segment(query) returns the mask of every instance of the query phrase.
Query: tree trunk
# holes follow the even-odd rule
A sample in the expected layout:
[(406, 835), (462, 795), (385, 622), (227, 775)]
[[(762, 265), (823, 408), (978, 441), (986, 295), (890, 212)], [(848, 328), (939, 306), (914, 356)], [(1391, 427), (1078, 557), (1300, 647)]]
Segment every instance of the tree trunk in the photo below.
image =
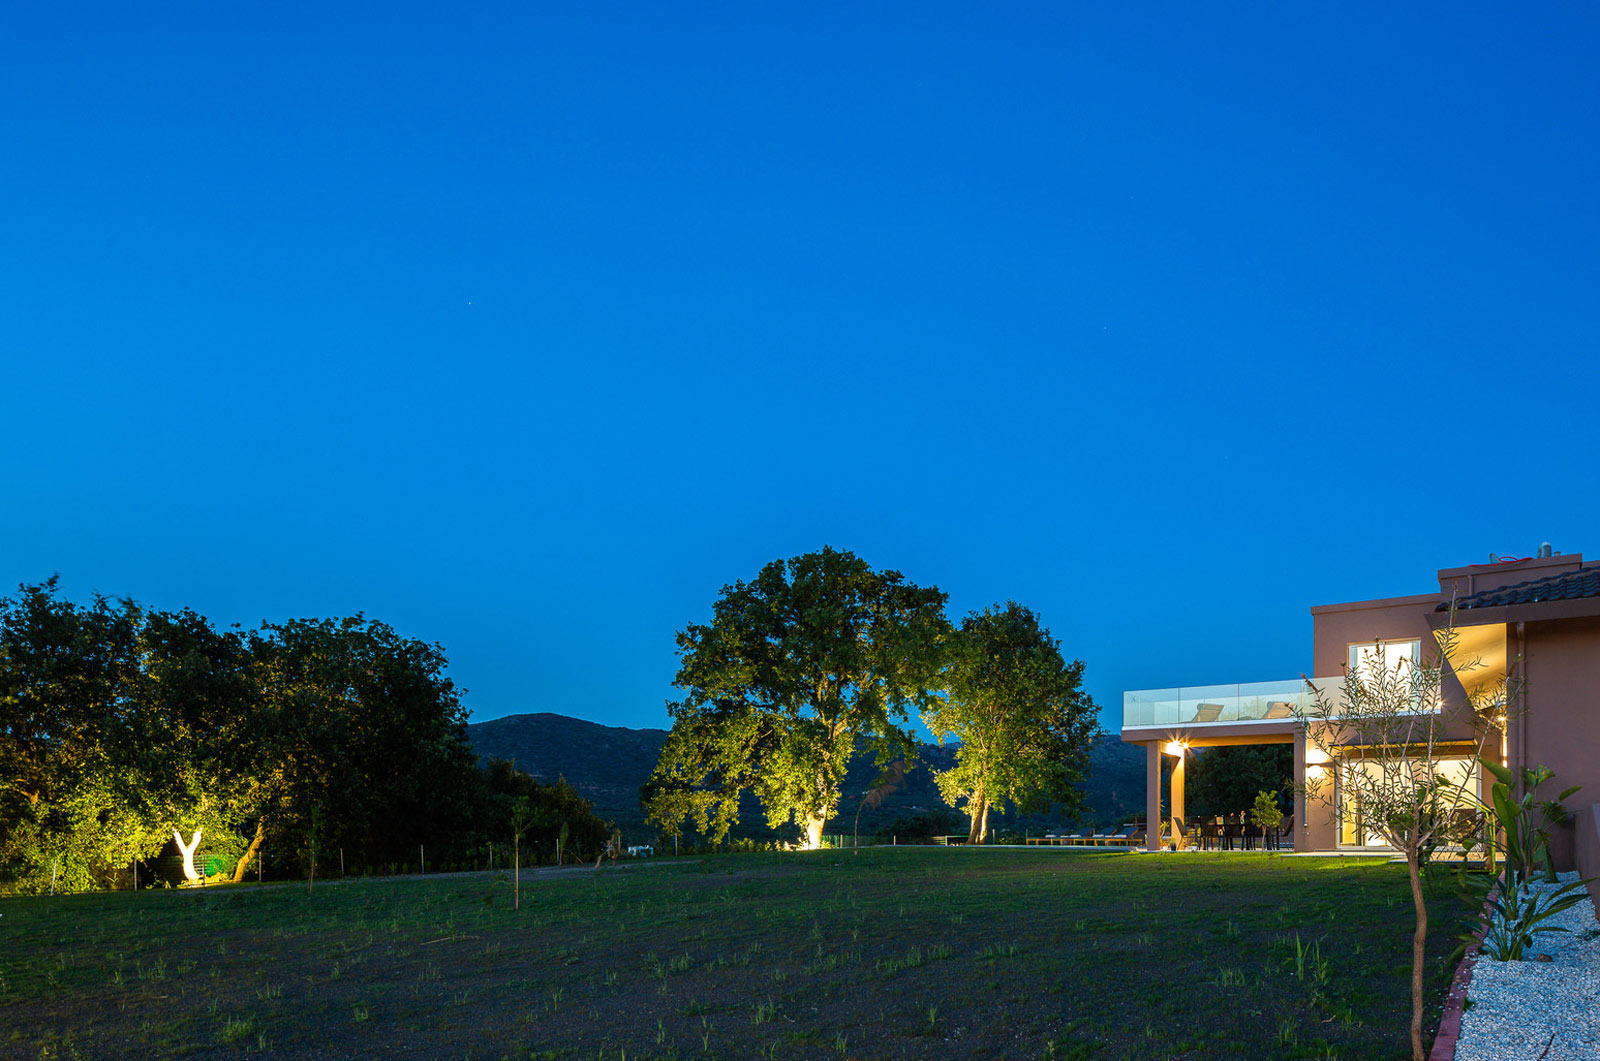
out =
[(175, 828), (173, 832), (174, 839), (183, 859), (183, 870), (186, 880), (192, 883), (197, 881), (201, 878), (194, 864), (194, 856), (201, 838), (202, 830), (197, 829), (191, 841), (186, 846), (180, 832)]
[(805, 825), (805, 850), (818, 850), (822, 847), (821, 839), (826, 820), (825, 815), (820, 812), (815, 812), (807, 818)]
[(243, 881), (248, 865), (256, 855), (264, 840), (264, 821), (259, 821), (255, 834), (246, 851), (236, 865), (231, 882), (237, 884)]
[(1415, 910), (1416, 920), (1412, 944), (1411, 994), (1412, 1004), (1410, 1035), (1413, 1061), (1425, 1061), (1422, 1039), (1423, 999), (1423, 981), (1428, 915), (1420, 877), (1420, 859), (1414, 842), (1406, 851), (1409, 878)]
[(515, 837), (514, 848), (514, 910), (520, 910), (520, 834)]
[(968, 840), (969, 844), (983, 844), (986, 832), (986, 822), (989, 804), (981, 793), (974, 796), (969, 803), (969, 811), (971, 819)]

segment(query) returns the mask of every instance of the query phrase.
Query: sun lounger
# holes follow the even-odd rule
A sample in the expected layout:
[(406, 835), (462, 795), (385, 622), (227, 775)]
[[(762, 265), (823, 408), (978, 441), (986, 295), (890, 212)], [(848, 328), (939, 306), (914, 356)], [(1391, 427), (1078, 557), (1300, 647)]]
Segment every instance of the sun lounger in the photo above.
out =
[(1108, 846), (1127, 846), (1134, 842), (1134, 838), (1137, 834), (1141, 843), (1143, 839), (1143, 831), (1136, 825), (1131, 824), (1124, 826), (1119, 830), (1104, 838), (1103, 842)]
[(1197, 706), (1195, 715), (1190, 721), (1194, 723), (1208, 723), (1217, 721), (1223, 708), (1222, 704), (1202, 703)]

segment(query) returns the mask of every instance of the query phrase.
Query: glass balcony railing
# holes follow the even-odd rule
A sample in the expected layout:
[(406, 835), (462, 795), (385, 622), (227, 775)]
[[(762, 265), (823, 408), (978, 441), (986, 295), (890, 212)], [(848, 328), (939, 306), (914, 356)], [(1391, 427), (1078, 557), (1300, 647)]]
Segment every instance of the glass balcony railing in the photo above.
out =
[[(1301, 678), (1281, 681), (1132, 691), (1124, 692), (1123, 726), (1198, 726), (1247, 722), (1280, 723), (1292, 722), (1297, 714), (1303, 715), (1313, 709), (1315, 694)], [(1332, 699), (1342, 696), (1342, 678), (1312, 678), (1313, 686)]]

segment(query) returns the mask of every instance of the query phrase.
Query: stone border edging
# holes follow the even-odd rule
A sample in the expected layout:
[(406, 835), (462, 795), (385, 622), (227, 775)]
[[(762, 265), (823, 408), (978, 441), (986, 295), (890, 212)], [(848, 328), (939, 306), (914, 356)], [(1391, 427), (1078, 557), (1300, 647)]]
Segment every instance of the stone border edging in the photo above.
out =
[[(1488, 925), (1484, 923), (1474, 932), (1474, 941), (1465, 951), (1452, 978), (1450, 990), (1447, 994), (1436, 1037), (1427, 1056), (1427, 1061), (1454, 1061), (1464, 1010), (1464, 1005), (1474, 969)], [(1487, 897), (1491, 900), (1501, 884), (1497, 880)], [(1484, 912), (1488, 913), (1490, 909), (1486, 900)]]

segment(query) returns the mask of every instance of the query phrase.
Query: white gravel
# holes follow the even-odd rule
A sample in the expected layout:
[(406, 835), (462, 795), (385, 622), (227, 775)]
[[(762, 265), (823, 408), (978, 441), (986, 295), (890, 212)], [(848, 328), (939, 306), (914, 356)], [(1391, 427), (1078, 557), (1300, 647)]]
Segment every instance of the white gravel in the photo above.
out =
[[(1458, 1061), (1507, 1061), (1513, 1059), (1556, 1061), (1596, 1061), (1600, 1056), (1600, 927), (1592, 900), (1588, 899), (1544, 923), (1567, 927), (1567, 932), (1538, 933), (1525, 961), (1501, 963), (1480, 955), (1474, 967), (1455, 1056)], [(1577, 880), (1576, 872), (1561, 875), (1562, 882)], [(1552, 956), (1549, 962), (1534, 960), (1539, 953)]]

